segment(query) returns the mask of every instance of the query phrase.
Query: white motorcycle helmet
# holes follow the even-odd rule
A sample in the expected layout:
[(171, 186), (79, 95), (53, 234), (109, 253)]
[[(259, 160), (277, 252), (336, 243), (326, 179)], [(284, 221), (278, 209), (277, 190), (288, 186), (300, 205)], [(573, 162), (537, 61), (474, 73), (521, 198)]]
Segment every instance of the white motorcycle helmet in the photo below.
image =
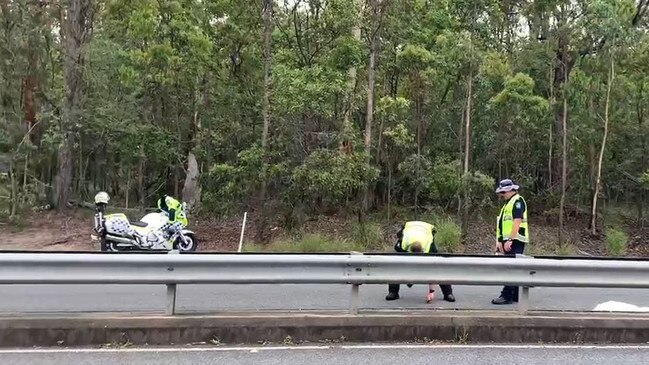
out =
[(110, 199), (109, 195), (105, 192), (100, 192), (96, 194), (94, 199), (96, 205), (100, 205), (102, 204), (107, 205)]

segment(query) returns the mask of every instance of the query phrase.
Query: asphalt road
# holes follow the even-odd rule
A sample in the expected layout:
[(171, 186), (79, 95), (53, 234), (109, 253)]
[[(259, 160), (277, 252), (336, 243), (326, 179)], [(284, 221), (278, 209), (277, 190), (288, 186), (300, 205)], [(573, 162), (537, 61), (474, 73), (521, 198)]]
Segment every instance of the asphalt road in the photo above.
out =
[(633, 365), (645, 363), (649, 356), (649, 347), (601, 347), (559, 346), (473, 345), (461, 346), (455, 345), (441, 346), (409, 345), (363, 346), (353, 345), (328, 348), (317, 347), (269, 348), (222, 348), (170, 349), (84, 350), (77, 349), (67, 350), (14, 350), (0, 350), (0, 363), (4, 365), (66, 365), (70, 364), (105, 365), (123, 364), (136, 365), (197, 365), (218, 364), (259, 365), (326, 364), (387, 365), (406, 364), (410, 365), (451, 364), (488, 364), (531, 365), (541, 364), (602, 365)]
[[(163, 312), (166, 304), (166, 286), (131, 285), (0, 285), (0, 313), (111, 312)], [(326, 310), (349, 308), (350, 286), (340, 285), (315, 285), (182, 285), (178, 287), (178, 312), (206, 312), (220, 310)], [(495, 306), (490, 303), (491, 299), (499, 295), (500, 287), (453, 286), (457, 302), (449, 303), (441, 300), (441, 292), (438, 288), (436, 301), (426, 305), (424, 298), (427, 289), (427, 285), (416, 285), (412, 288), (401, 287), (401, 300), (386, 302), (387, 285), (364, 285), (360, 287), (361, 309), (419, 308), (496, 309), (512, 309), (512, 306)], [(597, 304), (611, 300), (624, 302), (641, 306), (649, 306), (649, 290), (639, 289), (545, 288), (531, 288), (531, 309), (554, 310), (592, 310)]]

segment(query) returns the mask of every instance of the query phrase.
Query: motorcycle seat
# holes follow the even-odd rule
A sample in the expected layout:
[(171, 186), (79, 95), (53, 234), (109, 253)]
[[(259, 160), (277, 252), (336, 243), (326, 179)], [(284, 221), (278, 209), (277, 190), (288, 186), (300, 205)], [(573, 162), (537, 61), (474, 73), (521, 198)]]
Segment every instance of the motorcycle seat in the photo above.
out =
[(136, 221), (132, 222), (130, 222), (131, 225), (144, 228), (145, 227), (149, 226), (148, 225), (146, 222)]

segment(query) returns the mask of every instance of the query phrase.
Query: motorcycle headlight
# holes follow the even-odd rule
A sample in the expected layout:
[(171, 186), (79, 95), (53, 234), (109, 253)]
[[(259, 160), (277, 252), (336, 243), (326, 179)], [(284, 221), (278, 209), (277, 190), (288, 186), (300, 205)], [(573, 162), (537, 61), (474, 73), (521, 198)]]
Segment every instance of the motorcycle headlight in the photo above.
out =
[(94, 201), (95, 199), (95, 204), (99, 205), (100, 204), (108, 204), (108, 203), (110, 199), (109, 195), (105, 192), (100, 192), (95, 196)]

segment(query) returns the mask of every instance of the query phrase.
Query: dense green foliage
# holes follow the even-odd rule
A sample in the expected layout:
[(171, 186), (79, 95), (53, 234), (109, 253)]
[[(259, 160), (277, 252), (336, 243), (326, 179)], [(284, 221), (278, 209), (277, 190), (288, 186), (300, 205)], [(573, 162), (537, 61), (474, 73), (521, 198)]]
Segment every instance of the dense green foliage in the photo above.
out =
[[(115, 202), (146, 206), (164, 192), (195, 202), (194, 209), (220, 216), (270, 203), (275, 213), (288, 215), (343, 211), (355, 213), (365, 196), (370, 209), (435, 205), (456, 211), (464, 204), (471, 219), (493, 202), (493, 183), (508, 176), (522, 185), (537, 211), (558, 209), (562, 178), (562, 137), (566, 133), (566, 205), (592, 206), (605, 118), (608, 122), (608, 139), (602, 155), (600, 199), (607, 202), (637, 202), (639, 219), (649, 183), (647, 100), (649, 77), (648, 1), (644, 0), (398, 0), (276, 0), (272, 6), (269, 137), (267, 147), (262, 147), (264, 56), (263, 1), (217, 0), (102, 0), (80, 15), (69, 10), (88, 1), (37, 2), (26, 0), (0, 0), (0, 167), (6, 170), (0, 180), (2, 215), (20, 215), (24, 209), (57, 202), (57, 180), (69, 191), (70, 200), (89, 201), (98, 190), (107, 190)], [(83, 30), (78, 70), (65, 63), (75, 43), (61, 41), (74, 34), (62, 20), (65, 14)], [(70, 147), (71, 181), (61, 180), (64, 158), (62, 146)], [(71, 76), (80, 77), (79, 102), (70, 99)], [(368, 110), (368, 76), (375, 70), (372, 109)], [(190, 189), (188, 175), (196, 176), (199, 189)], [(259, 202), (260, 182), (268, 189)], [(374, 50), (376, 68), (367, 68)], [(379, 35), (376, 49), (371, 47), (374, 33)], [(363, 138), (370, 119), (369, 140)], [(563, 131), (564, 99), (567, 113)]]

